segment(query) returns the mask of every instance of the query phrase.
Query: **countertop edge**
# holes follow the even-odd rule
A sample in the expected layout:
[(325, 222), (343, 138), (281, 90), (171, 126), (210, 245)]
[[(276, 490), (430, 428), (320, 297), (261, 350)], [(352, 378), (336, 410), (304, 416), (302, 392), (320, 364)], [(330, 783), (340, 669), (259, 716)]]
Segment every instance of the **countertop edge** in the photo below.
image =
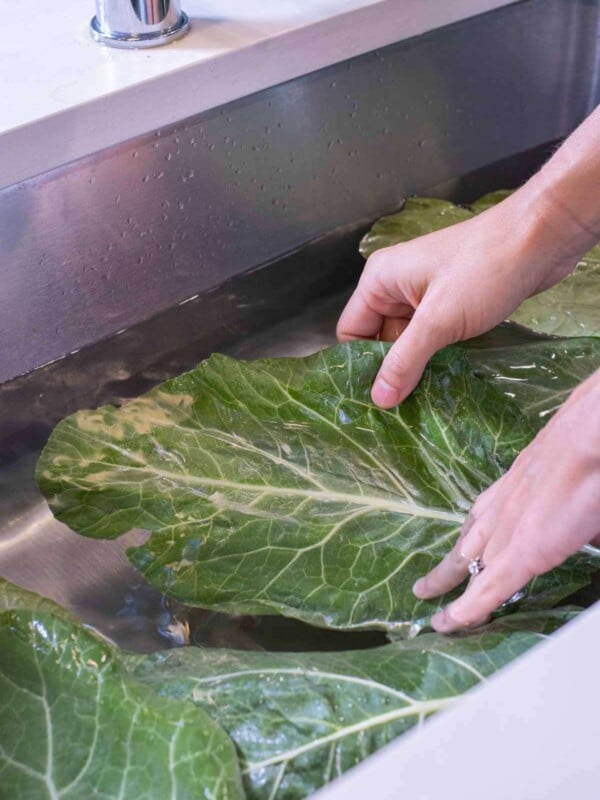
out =
[[(357, 9), (288, 31), (239, 49), (223, 53), (97, 98), (0, 134), (0, 188), (4, 188), (149, 132), (221, 106), (259, 91), (368, 52), (513, 3), (519, 0), (455, 0), (451, 5), (438, 0), (404, 0), (399, 8), (398, 0), (383, 0), (378, 3)], [(161, 103), (156, 102), (156, 92), (161, 93)]]

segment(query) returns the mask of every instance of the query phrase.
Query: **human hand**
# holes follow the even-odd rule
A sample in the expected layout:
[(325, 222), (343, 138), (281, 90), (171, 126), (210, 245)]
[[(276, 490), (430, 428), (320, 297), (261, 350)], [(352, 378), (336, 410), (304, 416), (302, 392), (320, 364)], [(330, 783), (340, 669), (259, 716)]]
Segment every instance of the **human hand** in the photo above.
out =
[(431, 623), (435, 630), (446, 633), (480, 624), (500, 605), (523, 587), (530, 579), (554, 568), (584, 545), (598, 539), (600, 532), (600, 370), (578, 387), (532, 443), (519, 455), (508, 472), (481, 495), (474, 505), (455, 547), (432, 571), (415, 583), (413, 590), (417, 598), (430, 599), (451, 590), (466, 578), (470, 561), (480, 558), (484, 568), (470, 582), (461, 596), (432, 618)]
[(543, 196), (531, 182), (502, 203), (471, 219), (417, 239), (378, 251), (369, 258), (357, 287), (341, 315), (337, 328), (338, 340), (343, 341), (358, 338), (397, 339), (384, 360), (372, 389), (372, 401), (383, 408), (390, 408), (402, 401), (416, 386), (430, 357), (445, 345), (481, 334), (508, 317), (526, 297), (548, 288), (574, 268), (577, 258), (557, 242), (551, 213), (541, 213)]

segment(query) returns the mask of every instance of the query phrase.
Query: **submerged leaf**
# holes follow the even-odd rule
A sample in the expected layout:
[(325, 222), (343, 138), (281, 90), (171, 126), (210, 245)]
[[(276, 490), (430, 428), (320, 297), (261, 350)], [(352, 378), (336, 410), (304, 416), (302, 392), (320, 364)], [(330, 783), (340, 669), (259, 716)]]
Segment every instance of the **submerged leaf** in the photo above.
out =
[(600, 367), (600, 338), (588, 337), (534, 342), (525, 345), (464, 351), (478, 374), (493, 382), (505, 395), (513, 399), (527, 416), (536, 429), (540, 429), (567, 398), (572, 390)]
[[(68, 417), (54, 431), (38, 464), (37, 479), (56, 516), (84, 535), (111, 539), (136, 526), (154, 531), (146, 543), (127, 554), (153, 585), (186, 603), (243, 613), (283, 613), (324, 627), (410, 629), (443, 603), (418, 600), (410, 590), (415, 579), (426, 573), (453, 545), (468, 509), (480, 492), (500, 476), (533, 435), (533, 428), (512, 401), (474, 374), (463, 352), (450, 348), (434, 357), (419, 387), (400, 408), (384, 411), (372, 405), (369, 392), (387, 346), (376, 342), (356, 342), (337, 346), (307, 358), (266, 360), (247, 363), (217, 356), (118, 409), (108, 406)], [(544, 592), (551, 585), (553, 598), (586, 583), (590, 569), (573, 562), (537, 582), (533, 603), (546, 602)]]
[[(591, 336), (600, 335), (600, 245), (596, 245), (578, 264), (573, 274), (549, 289), (528, 299), (511, 315), (509, 319), (539, 333), (564, 336)], [(469, 218), (488, 209), (508, 196), (510, 191), (501, 190), (486, 195), (468, 207), (458, 206), (447, 201), (433, 198), (408, 198), (400, 212), (379, 219), (360, 242), (360, 252), (366, 258), (380, 248), (391, 246), (446, 227)]]
[(226, 733), (208, 715), (188, 703), (159, 697), (153, 690), (132, 679), (121, 665), (116, 650), (74, 621), (58, 606), (0, 581), (0, 658), (0, 796), (8, 798), (51, 799), (112, 798), (209, 798), (213, 800), (242, 800), (243, 795), (236, 753)]
[(513, 190), (507, 190), (501, 189), (486, 194), (472, 203), (469, 208), (476, 213), (480, 213), (498, 204), (512, 194)]
[(366, 259), (377, 250), (410, 240), (433, 231), (442, 229), (471, 218), (474, 214), (470, 209), (458, 206), (450, 202), (434, 198), (411, 197), (407, 199), (401, 211), (392, 215), (383, 217), (374, 223), (371, 229), (362, 239), (359, 246), (361, 255)]
[(449, 706), (455, 699), (544, 638), (573, 615), (569, 610), (539, 614), (518, 614), (463, 637), (447, 637), (437, 634), (423, 634), (410, 641), (402, 641), (374, 649), (339, 653), (273, 654), (187, 648), (146, 656), (129, 657), (127, 663), (136, 678), (146, 682), (164, 696), (191, 699), (229, 732), (240, 753), (247, 795), (254, 800), (298, 800), (312, 793), (436, 711)]

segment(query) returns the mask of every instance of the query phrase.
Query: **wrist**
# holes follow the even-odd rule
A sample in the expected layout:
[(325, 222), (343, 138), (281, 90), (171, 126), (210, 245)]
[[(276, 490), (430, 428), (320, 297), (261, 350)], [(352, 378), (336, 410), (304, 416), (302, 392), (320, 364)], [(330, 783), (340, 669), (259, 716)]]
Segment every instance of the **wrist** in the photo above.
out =
[(516, 193), (517, 201), (528, 207), (538, 229), (538, 238), (546, 238), (550, 247), (555, 248), (560, 260), (578, 261), (586, 252), (600, 241), (600, 193), (598, 189), (600, 178), (600, 105), (563, 144), (541, 170)]
[(598, 238), (570, 209), (569, 205), (563, 200), (564, 188), (561, 183), (543, 169), (532, 178), (498, 207), (506, 205), (504, 212), (510, 217), (506, 228), (513, 231), (513, 235), (521, 256), (520, 263), (526, 264), (531, 276), (531, 292), (545, 289), (567, 276), (586, 252), (597, 243)]
[(563, 278), (573, 270), (586, 249), (580, 250), (568, 244), (562, 222), (546, 197), (537, 175), (501, 203), (487, 212), (494, 217), (488, 220), (499, 230), (504, 232), (511, 256), (507, 267), (508, 277), (523, 286), (524, 294), (523, 299), (552, 285)]

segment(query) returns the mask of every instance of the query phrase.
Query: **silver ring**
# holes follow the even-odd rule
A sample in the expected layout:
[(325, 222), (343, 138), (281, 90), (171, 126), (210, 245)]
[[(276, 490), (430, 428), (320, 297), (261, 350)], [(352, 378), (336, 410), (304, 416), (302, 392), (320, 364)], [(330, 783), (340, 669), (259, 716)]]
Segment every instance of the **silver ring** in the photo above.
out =
[(484, 570), (484, 566), (483, 561), (481, 557), (477, 557), (469, 561), (467, 568), (470, 575), (474, 577), (480, 574)]

